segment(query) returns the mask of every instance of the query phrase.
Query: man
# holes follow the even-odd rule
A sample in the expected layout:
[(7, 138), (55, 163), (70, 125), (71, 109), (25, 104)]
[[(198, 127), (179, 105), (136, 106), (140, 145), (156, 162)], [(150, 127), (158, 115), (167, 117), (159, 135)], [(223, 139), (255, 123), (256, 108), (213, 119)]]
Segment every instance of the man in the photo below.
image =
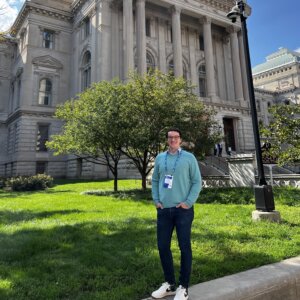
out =
[[(157, 290), (152, 293), (152, 297), (156, 299), (162, 298), (169, 295), (176, 295), (174, 300), (184, 300), (188, 299), (188, 288), (192, 263), (191, 236), (191, 227), (194, 216), (193, 206), (199, 195), (202, 182), (198, 163), (194, 155), (180, 148), (181, 142), (181, 130), (174, 128), (170, 128), (167, 133), (168, 150), (158, 155), (155, 161), (155, 165), (152, 180), (152, 197), (157, 209), (157, 241), (160, 258), (166, 282)], [(175, 227), (176, 230), (178, 242), (181, 253), (181, 263), (179, 281), (179, 285), (176, 291), (175, 286), (175, 278), (172, 254), (170, 247), (172, 234)]]

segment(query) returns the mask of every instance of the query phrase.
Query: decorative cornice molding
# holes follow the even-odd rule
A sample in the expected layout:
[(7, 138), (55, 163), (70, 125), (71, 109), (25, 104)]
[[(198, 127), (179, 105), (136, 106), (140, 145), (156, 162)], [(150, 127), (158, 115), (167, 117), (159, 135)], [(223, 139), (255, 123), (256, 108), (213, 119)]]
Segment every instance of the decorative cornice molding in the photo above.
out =
[(85, 0), (76, 0), (72, 3), (71, 8), (71, 9), (73, 13), (75, 12), (84, 4)]
[[(19, 109), (16, 111), (8, 115), (8, 116), (5, 122), (3, 122), (7, 125), (22, 117), (28, 116), (39, 117), (45, 117), (50, 118), (48, 117), (54, 118), (55, 110), (55, 108), (49, 108), (49, 110), (47, 111), (34, 111)], [(43, 108), (44, 110), (44, 107)]]
[(69, 22), (71, 22), (73, 18), (72, 13), (67, 11), (59, 10), (50, 7), (44, 6), (42, 6), (35, 3), (26, 1), (10, 30), (11, 35), (15, 36), (18, 31), (21, 27), (29, 12), (32, 12), (45, 16), (53, 17), (57, 19), (63, 20)]
[(184, 2), (197, 6), (202, 5), (200, 6), (206, 5), (217, 9), (222, 11), (229, 12), (236, 3), (236, 1), (234, 0), (185, 0)]

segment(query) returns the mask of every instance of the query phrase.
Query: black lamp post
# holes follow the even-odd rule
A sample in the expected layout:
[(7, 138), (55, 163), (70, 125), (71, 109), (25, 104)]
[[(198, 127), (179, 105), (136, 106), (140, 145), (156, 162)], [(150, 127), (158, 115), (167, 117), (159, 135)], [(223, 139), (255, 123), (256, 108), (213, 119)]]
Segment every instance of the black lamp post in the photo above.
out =
[(257, 185), (254, 186), (255, 196), (256, 209), (264, 211), (271, 211), (275, 209), (272, 186), (268, 185), (266, 181), (263, 167), (262, 154), (260, 142), (260, 138), (257, 115), (254, 90), (252, 78), (251, 62), (250, 57), (248, 38), (247, 27), (246, 23), (247, 15), (245, 11), (246, 7), (246, 4), (244, 0), (239, 0), (229, 13), (228, 12), (227, 16), (234, 24), (239, 17), (241, 21), (242, 33), (243, 41), (245, 49), (245, 55), (246, 71), (250, 103), (254, 137), (256, 155), (258, 174), (259, 181)]

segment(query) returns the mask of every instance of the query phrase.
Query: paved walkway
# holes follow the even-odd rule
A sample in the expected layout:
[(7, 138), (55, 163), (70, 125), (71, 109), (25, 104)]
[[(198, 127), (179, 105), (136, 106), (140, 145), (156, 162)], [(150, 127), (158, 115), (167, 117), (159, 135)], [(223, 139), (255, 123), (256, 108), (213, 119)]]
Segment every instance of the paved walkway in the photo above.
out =
[[(300, 256), (294, 258), (288, 259), (281, 262), (264, 266), (246, 271), (195, 285), (189, 288), (189, 300), (300, 300)], [(165, 300), (173, 300), (173, 297), (166, 297)], [(151, 297), (143, 300), (151, 300)]]

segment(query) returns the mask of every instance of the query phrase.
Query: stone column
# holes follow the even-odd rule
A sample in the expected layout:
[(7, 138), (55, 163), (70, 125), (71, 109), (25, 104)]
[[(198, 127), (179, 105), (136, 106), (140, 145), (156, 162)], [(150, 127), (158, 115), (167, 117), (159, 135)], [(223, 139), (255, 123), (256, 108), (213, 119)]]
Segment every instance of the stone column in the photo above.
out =
[(225, 62), (223, 50), (223, 38), (219, 36), (218, 35), (216, 42), (216, 61), (218, 73), (217, 71), (218, 80), (217, 81), (219, 86), (218, 87), (219, 95), (218, 95), (221, 99), (222, 101), (227, 99), (227, 91), (225, 75)]
[(100, 22), (98, 31), (100, 34), (99, 46), (101, 55), (101, 61), (100, 66), (97, 67), (100, 69), (100, 80), (111, 80), (112, 76), (112, 66), (111, 62), (112, 56), (112, 41), (111, 18), (111, 7), (107, 1), (103, 1), (101, 9), (101, 17), (98, 18)]
[(123, 60), (124, 76), (125, 80), (128, 76), (129, 71), (134, 69), (134, 64), (133, 43), (133, 13), (132, 0), (123, 0), (123, 39), (124, 53)]
[(202, 18), (203, 22), (204, 44), (205, 61), (206, 63), (207, 86), (207, 96), (213, 98), (217, 97), (216, 96), (216, 90), (214, 74), (214, 68), (213, 47), (212, 42), (211, 23), (211, 19), (207, 17)]
[(231, 54), (232, 59), (233, 75), (235, 91), (235, 96), (237, 101), (243, 101), (243, 88), (242, 79), (241, 68), (239, 52), (237, 33), (236, 29), (233, 27), (229, 28), (230, 34), (230, 38), (231, 50), (232, 56)]
[(166, 25), (165, 20), (161, 19), (159, 19), (158, 22), (159, 25), (158, 30), (158, 40), (159, 58), (159, 69), (164, 73), (168, 72), (167, 71), (166, 60), (166, 56), (165, 33), (165, 29)]
[(181, 24), (180, 19), (181, 9), (176, 6), (173, 6), (171, 12), (172, 10), (172, 33), (173, 53), (174, 73), (175, 77), (182, 77), (183, 75), (183, 70), (182, 53), (181, 32)]
[(122, 45), (120, 40), (121, 38), (119, 26), (120, 13), (121, 11), (120, 3), (113, 2), (112, 4), (111, 2), (112, 16), (112, 30), (111, 28), (112, 36), (112, 43), (111, 54), (112, 60), (111, 58), (112, 68), (111, 66), (112, 72), (112, 78), (118, 77), (122, 77), (122, 74), (120, 74), (120, 65), (121, 61), (120, 57), (121, 55), (120, 49), (121, 45)]
[(137, 62), (138, 70), (139, 74), (144, 74), (147, 72), (146, 53), (146, 34), (145, 21), (146, 23), (145, 16), (145, 0), (137, 0), (136, 3), (137, 17), (136, 15), (137, 20), (136, 24), (137, 46)]
[(249, 101), (249, 94), (247, 78), (246, 67), (245, 54), (245, 50), (243, 41), (243, 37), (240, 30), (238, 35), (239, 49), (240, 58), (241, 68), (242, 77), (243, 91), (244, 99), (248, 101)]
[(196, 59), (195, 42), (195, 38), (196, 36), (194, 31), (193, 30), (189, 30), (188, 34), (189, 42), (189, 60), (191, 75), (191, 81), (193, 85), (198, 86), (198, 78), (196, 66)]
[(233, 78), (233, 74), (231, 60), (231, 53), (229, 40), (229, 35), (227, 35), (223, 37), (223, 44), (224, 62), (225, 72), (226, 92), (226, 100), (231, 101), (231, 100), (235, 99), (234, 85)]

